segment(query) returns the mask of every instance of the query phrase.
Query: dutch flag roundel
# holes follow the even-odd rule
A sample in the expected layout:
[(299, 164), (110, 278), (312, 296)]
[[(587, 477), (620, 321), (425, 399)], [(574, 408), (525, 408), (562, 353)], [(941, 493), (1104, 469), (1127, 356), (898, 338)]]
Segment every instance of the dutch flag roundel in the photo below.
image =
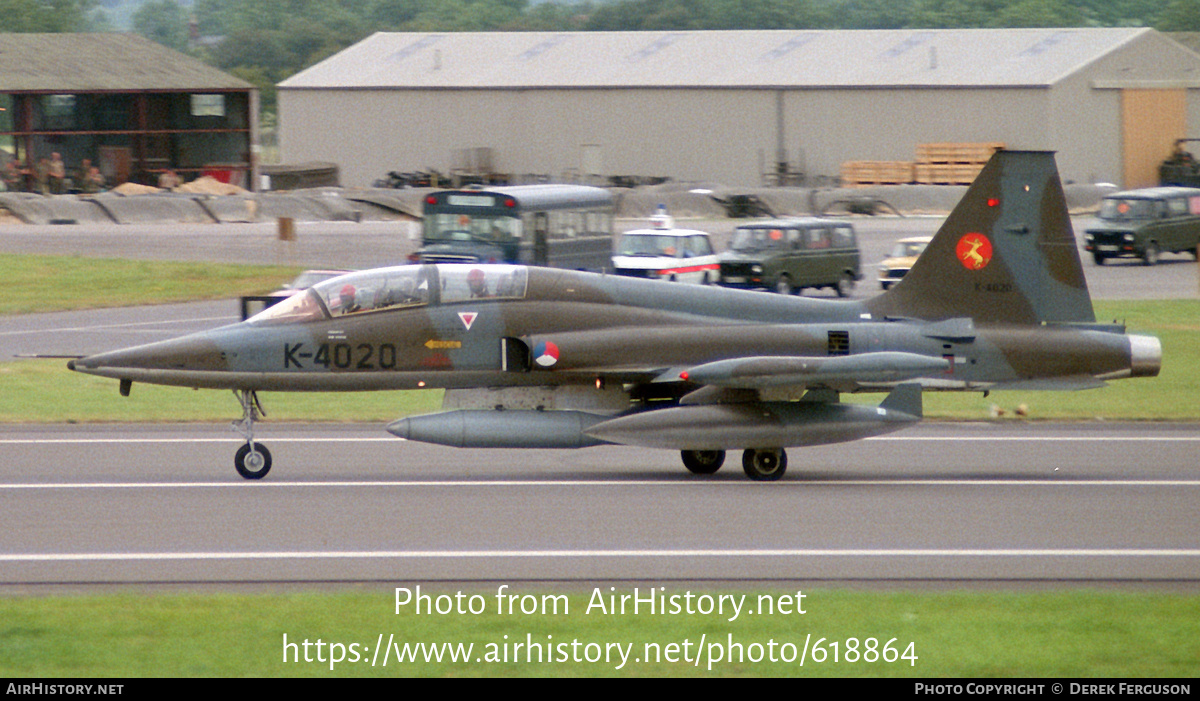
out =
[(550, 367), (556, 364), (559, 358), (559, 349), (554, 343), (547, 341), (543, 341), (536, 344), (533, 355), (535, 363), (542, 367)]

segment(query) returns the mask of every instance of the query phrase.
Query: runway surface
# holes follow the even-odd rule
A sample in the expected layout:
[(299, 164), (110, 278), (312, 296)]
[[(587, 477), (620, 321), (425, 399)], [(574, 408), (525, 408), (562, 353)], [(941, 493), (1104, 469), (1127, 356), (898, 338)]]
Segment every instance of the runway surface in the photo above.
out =
[(716, 476), (701, 479), (685, 472), (674, 452), (609, 446), (573, 451), (460, 450), (399, 441), (376, 426), (304, 426), (260, 424), (259, 437), (276, 455), (272, 473), (262, 482), (244, 482), (233, 472), (232, 456), (239, 439), (223, 426), (86, 426), (0, 427), (0, 584), (21, 587), (55, 583), (241, 583), (478, 580), (506, 581), (683, 580), (1006, 583), (1057, 582), (1200, 585), (1200, 425), (999, 423), (925, 424), (892, 436), (829, 447), (790, 450), (789, 474), (779, 483), (754, 483), (744, 477), (736, 454)]
[(168, 339), (240, 321), (239, 301), (235, 299), (150, 306), (4, 316), (0, 316), (0, 362), (35, 356), (58, 355), (73, 356), (91, 354)]

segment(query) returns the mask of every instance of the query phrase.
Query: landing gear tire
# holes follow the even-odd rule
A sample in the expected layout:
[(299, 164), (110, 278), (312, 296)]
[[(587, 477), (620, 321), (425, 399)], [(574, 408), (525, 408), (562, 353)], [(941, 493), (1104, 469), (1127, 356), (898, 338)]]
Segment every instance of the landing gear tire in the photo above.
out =
[(1154, 266), (1158, 261), (1160, 252), (1156, 244), (1150, 242), (1146, 247), (1143, 253), (1143, 261), (1146, 266)]
[(843, 273), (836, 284), (834, 289), (838, 297), (843, 298), (850, 296), (853, 292), (855, 285), (855, 281), (853, 277), (848, 274)]
[(272, 463), (271, 455), (264, 445), (247, 443), (236, 452), (234, 464), (237, 471), (244, 479), (255, 480), (263, 478), (270, 470)]
[(743, 454), (743, 466), (745, 473), (750, 479), (758, 481), (773, 481), (778, 480), (784, 475), (787, 465), (786, 451), (782, 449), (746, 449)]
[(708, 475), (716, 473), (724, 463), (726, 453), (722, 450), (712, 450), (708, 451), (700, 450), (682, 450), (681, 455), (683, 464), (691, 473), (699, 475)]

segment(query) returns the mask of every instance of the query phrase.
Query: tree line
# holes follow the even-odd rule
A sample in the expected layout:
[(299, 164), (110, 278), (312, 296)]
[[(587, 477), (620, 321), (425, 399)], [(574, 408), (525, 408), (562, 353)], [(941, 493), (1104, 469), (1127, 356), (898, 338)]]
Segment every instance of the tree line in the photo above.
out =
[[(1116, 26), (1151, 26), (1163, 31), (1200, 31), (1200, 0), (632, 0), (534, 3), (527, 0), (224, 0), (193, 0), (188, 7), (175, 0), (147, 0), (133, 16), (133, 30), (155, 41), (197, 57), (260, 87), (264, 111), (274, 111), (274, 84), (378, 31), (620, 31), (750, 29), (883, 29)], [(6, 17), (2, 31), (33, 32), (108, 31), (103, 0), (0, 0), (0, 16)]]

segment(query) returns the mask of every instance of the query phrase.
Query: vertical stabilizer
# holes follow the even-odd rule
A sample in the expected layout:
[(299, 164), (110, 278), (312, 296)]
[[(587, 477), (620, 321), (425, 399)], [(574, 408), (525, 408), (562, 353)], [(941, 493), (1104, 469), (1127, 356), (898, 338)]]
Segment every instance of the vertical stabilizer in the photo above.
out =
[(938, 320), (971, 316), (978, 323), (1037, 324), (1043, 322), (1094, 322), (1094, 315), (1053, 152), (998, 151), (993, 155), (923, 253), (903, 279), (886, 292), (866, 302), (873, 315)]

